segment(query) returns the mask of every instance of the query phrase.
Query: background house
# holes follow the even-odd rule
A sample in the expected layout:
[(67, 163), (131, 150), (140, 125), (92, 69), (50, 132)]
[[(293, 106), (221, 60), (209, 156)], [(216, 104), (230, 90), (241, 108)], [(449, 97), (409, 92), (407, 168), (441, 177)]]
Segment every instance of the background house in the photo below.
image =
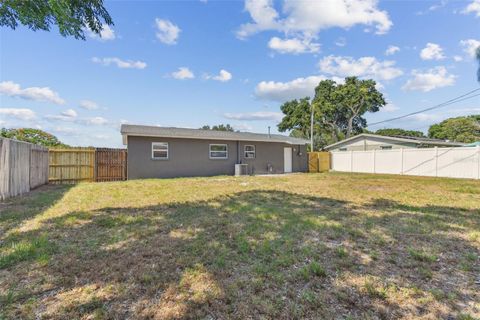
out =
[(441, 147), (459, 147), (465, 145), (462, 143), (450, 142), (442, 140), (417, 137), (397, 136), (386, 136), (371, 134), (360, 134), (349, 138), (327, 146), (324, 149), (328, 151), (357, 151), (378, 150), (382, 150), (406, 148), (418, 148)]
[(195, 129), (132, 125), (122, 125), (121, 130), (123, 141), (128, 150), (128, 179), (224, 175), (233, 175), (235, 171), (235, 165), (240, 163), (247, 164), (247, 173), (255, 174), (301, 172), (307, 171), (308, 163), (306, 146), (308, 141), (281, 135), (205, 130)]

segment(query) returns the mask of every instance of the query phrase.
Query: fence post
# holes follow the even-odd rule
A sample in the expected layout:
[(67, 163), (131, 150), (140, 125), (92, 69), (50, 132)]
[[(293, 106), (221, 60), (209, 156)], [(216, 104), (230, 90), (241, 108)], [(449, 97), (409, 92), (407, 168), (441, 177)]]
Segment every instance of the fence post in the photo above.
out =
[(400, 174), (403, 175), (404, 173), (404, 149), (402, 148), (400, 149), (401, 155), (401, 167)]
[(435, 147), (435, 177), (438, 177), (438, 147), (435, 146), (434, 149)]
[(477, 148), (477, 156), (478, 154), (477, 158), (478, 162), (477, 179), (480, 179), (480, 145), (479, 145), (475, 148)]
[(353, 172), (353, 150), (351, 150), (350, 153), (350, 172)]

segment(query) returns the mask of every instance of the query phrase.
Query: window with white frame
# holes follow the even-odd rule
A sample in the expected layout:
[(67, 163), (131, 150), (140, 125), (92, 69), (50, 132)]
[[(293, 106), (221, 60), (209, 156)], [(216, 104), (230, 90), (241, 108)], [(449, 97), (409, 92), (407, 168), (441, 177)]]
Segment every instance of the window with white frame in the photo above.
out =
[(347, 151), (347, 148), (345, 147), (343, 148), (339, 148), (339, 151)]
[(392, 149), (392, 146), (390, 145), (381, 145), (380, 148), (382, 150), (388, 150)]
[(209, 158), (212, 159), (228, 159), (228, 148), (226, 144), (210, 144), (209, 147)]
[(159, 160), (167, 160), (169, 156), (169, 146), (167, 142), (152, 142), (152, 159)]
[(255, 158), (255, 145), (245, 145), (244, 148), (244, 158)]

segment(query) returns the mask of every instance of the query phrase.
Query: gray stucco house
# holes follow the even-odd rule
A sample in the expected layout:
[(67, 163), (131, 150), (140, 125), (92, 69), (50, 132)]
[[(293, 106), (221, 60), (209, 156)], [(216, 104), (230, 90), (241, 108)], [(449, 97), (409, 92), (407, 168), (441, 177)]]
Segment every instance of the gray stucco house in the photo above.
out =
[(306, 146), (309, 141), (276, 134), (264, 134), (241, 132), (230, 132), (181, 128), (134, 125), (123, 124), (121, 128), (123, 142), (128, 148), (128, 179), (185, 177), (198, 176), (233, 175), (235, 171), (235, 164), (246, 164), (246, 173), (251, 174), (256, 174), (304, 172), (308, 170), (308, 162)]
[(395, 136), (385, 136), (373, 134), (360, 134), (327, 146), (324, 149), (328, 151), (357, 151), (378, 150), (382, 150), (406, 148), (417, 148), (440, 147), (459, 147), (465, 144), (436, 139), (432, 139), (419, 137)]

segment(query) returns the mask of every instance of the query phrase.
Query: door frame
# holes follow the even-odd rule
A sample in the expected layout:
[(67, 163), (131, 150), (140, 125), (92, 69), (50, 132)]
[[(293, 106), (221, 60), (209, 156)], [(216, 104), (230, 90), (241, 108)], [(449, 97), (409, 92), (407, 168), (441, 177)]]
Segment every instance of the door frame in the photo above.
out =
[[(293, 172), (293, 151), (292, 147), (284, 147), (284, 173), (289, 173)], [(287, 166), (287, 159), (290, 159), (288, 168)], [(287, 150), (289, 150), (289, 156), (287, 156)]]

